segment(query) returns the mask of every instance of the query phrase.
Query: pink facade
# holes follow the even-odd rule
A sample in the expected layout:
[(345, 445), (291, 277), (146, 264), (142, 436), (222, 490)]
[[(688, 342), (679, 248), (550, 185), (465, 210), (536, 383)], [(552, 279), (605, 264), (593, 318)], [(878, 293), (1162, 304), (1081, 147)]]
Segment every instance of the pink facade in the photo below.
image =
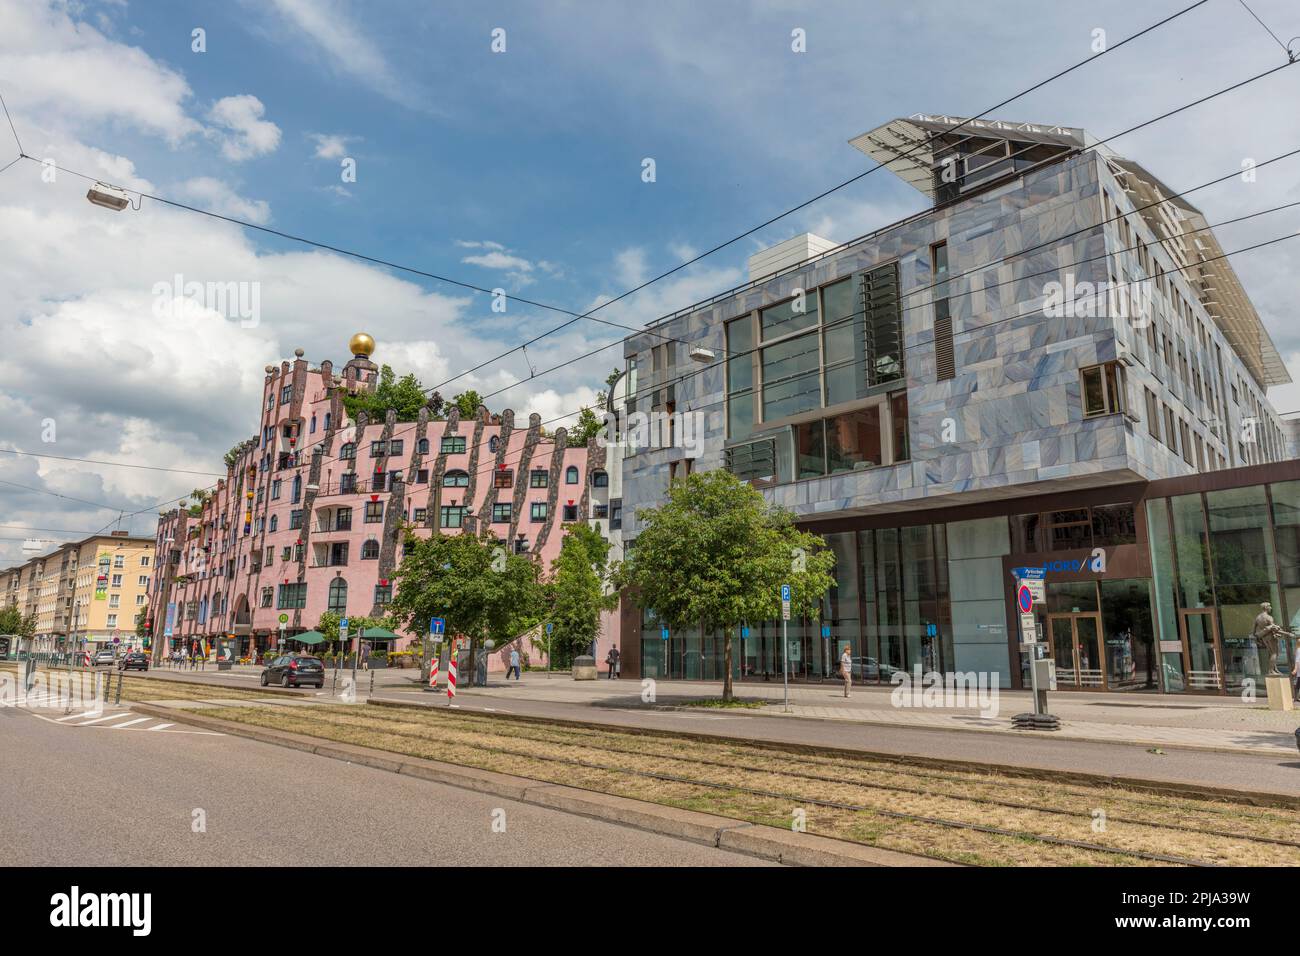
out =
[(565, 526), (605, 512), (609, 500), (602, 448), (566, 448), (565, 430), (543, 437), (538, 415), (519, 425), (510, 409), (491, 417), (483, 407), (473, 421), (462, 421), (453, 406), (444, 420), (432, 420), (426, 407), (415, 422), (397, 422), (393, 411), (383, 421), (349, 420), (343, 394), (373, 388), (379, 371), (362, 351), (336, 375), (330, 361), (312, 369), (299, 351), (297, 360), (267, 367), (257, 436), (241, 446), (239, 455), (196, 518), (181, 508), (165, 514), (159, 520), (152, 629), (159, 651), (234, 633), (240, 657), (276, 644), (281, 614), (288, 614), (287, 635), (314, 629), (325, 610), (344, 610), (352, 616), (384, 613), (408, 526), (418, 536), (488, 531), (506, 546), (540, 561), (546, 574), (560, 549)]

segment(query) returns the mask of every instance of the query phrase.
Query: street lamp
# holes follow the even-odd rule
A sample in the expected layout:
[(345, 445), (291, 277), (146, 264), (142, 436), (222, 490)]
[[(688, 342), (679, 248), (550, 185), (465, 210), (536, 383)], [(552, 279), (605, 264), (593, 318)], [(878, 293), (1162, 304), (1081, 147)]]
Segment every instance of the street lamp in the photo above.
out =
[(98, 181), (87, 191), (86, 198), (93, 204), (120, 212), (132, 203), (124, 189)]

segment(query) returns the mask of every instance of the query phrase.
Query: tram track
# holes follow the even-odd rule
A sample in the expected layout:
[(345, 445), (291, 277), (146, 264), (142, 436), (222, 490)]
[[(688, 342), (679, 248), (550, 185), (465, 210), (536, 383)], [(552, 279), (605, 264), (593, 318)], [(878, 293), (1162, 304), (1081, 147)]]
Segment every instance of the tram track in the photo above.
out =
[[(1064, 864), (1209, 866), (1261, 862), (1300, 866), (1300, 844), (1277, 834), (1296, 832), (1300, 813), (1284, 809), (1238, 811), (1242, 829), (1226, 827), (1234, 808), (1208, 805), (1205, 798), (1183, 797), (1166, 809), (1115, 786), (1103, 792), (1079, 791), (1077, 784), (1054, 789), (1044, 781), (1009, 780), (996, 772), (944, 774), (860, 755), (789, 755), (770, 767), (753, 761), (770, 750), (742, 741), (712, 739), (684, 741), (669, 733), (628, 733), (625, 728), (554, 726), (493, 714), (450, 713), (422, 708), (324, 706), (302, 710), (234, 708), (220, 712), (220, 717), (579, 787), (734, 816), (777, 826), (786, 825), (791, 808), (802, 808), (814, 822), (809, 832), (960, 862), (1035, 862)], [(1017, 801), (986, 792), (989, 787), (1033, 788)], [(1062, 797), (1092, 801), (1094, 807), (1053, 805)], [(1182, 819), (1144, 818), (1144, 809), (1182, 815)], [(966, 849), (953, 844), (954, 835), (979, 845)], [(1196, 826), (1201, 809), (1214, 818)], [(1104, 814), (1101, 831), (1096, 826), (1098, 807)]]

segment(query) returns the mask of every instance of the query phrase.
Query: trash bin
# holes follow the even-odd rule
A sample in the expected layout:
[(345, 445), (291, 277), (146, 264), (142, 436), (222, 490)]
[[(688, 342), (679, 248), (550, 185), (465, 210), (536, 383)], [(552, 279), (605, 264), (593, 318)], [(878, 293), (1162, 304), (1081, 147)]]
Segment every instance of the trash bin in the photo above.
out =
[(590, 655), (581, 655), (574, 658), (572, 669), (573, 678), (576, 680), (593, 680), (597, 679), (597, 670), (594, 656)]

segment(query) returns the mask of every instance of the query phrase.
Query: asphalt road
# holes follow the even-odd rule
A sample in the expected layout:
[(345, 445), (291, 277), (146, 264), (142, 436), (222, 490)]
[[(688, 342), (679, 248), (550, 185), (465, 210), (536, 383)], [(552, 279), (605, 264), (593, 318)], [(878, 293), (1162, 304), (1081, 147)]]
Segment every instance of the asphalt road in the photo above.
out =
[[(89, 726), (54, 721), (61, 711), (42, 719), (29, 712), (6, 708), (0, 712), (0, 850), (5, 865), (126, 866), (209, 865), (418, 865), (431, 866), (592, 865), (729, 866), (764, 865), (752, 858), (651, 833), (234, 737), (191, 733), (145, 721), (115, 732), (114, 725), (135, 718), (129, 714)], [(207, 832), (194, 832), (195, 810), (202, 811)], [(493, 832), (493, 821), (503, 819), (506, 832)]]

